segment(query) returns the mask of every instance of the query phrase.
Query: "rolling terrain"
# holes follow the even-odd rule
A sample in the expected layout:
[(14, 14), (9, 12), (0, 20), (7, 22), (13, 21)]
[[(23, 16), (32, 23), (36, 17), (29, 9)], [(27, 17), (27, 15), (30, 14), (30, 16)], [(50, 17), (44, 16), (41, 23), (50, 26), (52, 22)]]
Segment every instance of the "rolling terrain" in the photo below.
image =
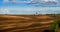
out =
[(58, 17), (57, 16), (47, 15), (0, 15), (0, 32), (44, 32), (44, 30), (50, 30), (51, 28), (50, 24), (51, 25), (55, 20), (57, 20)]

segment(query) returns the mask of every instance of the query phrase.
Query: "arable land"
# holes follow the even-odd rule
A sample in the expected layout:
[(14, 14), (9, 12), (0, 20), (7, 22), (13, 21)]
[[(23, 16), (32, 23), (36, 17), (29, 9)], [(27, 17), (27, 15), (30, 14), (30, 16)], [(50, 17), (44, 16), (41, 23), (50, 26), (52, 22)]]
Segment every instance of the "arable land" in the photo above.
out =
[(5, 14), (1, 14), (0, 17), (0, 32), (44, 32), (44, 30), (50, 30), (51, 26), (50, 25), (55, 21), (58, 19), (60, 19), (60, 14), (56, 14), (55, 16), (55, 14), (51, 14), (41, 15), (10, 15), (6, 14), (5, 16)]

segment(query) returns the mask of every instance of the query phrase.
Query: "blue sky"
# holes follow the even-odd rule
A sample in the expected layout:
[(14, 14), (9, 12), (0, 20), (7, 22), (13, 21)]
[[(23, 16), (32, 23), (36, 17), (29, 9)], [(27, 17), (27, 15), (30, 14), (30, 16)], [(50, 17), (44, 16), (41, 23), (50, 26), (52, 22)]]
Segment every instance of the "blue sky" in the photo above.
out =
[[(38, 14), (55, 14), (53, 13), (58, 14), (60, 14), (60, 6), (58, 0), (42, 0), (44, 1), (40, 0), (36, 1), (38, 0), (0, 0), (0, 14), (36, 14), (34, 13), (38, 12)], [(52, 2), (49, 2), (50, 1)], [(41, 3), (42, 3), (42, 4), (41, 5)], [(56, 5), (56, 3), (57, 3), (57, 4)]]

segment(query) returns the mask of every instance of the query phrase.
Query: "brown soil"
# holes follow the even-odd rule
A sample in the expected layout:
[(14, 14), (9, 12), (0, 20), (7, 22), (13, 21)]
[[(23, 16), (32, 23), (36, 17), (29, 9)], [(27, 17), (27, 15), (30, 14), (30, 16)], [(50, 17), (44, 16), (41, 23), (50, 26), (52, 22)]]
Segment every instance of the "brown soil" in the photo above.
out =
[(40, 15), (34, 15), (36, 16), (32, 15), (18, 15), (20, 16), (12, 15), (0, 15), (0, 32), (42, 32), (43, 30), (47, 30), (48, 28), (48, 31), (51, 27), (50, 26), (56, 19), (56, 17), (49, 16), (43, 15), (44, 16)]

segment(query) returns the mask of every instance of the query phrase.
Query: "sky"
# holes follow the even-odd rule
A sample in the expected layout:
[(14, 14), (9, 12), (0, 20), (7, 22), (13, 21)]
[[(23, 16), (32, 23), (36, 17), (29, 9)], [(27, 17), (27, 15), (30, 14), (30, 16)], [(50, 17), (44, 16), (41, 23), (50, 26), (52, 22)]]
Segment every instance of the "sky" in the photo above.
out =
[(36, 12), (39, 14), (60, 14), (60, 3), (59, 5), (60, 1), (58, 0), (0, 0), (0, 14), (36, 14)]

